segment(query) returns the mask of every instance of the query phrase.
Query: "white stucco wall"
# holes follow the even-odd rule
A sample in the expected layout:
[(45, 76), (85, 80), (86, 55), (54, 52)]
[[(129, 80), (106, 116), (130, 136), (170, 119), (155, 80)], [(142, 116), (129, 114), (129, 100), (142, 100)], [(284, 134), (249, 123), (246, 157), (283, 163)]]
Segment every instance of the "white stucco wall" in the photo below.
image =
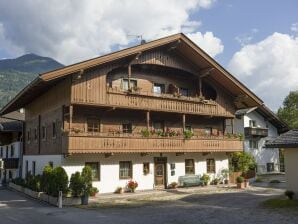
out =
[[(22, 165), (21, 162), (21, 157), (20, 159), (21, 153), (21, 151), (22, 143), (19, 141), (6, 145), (0, 146), (2, 149), (2, 158), (19, 158), (19, 167)], [(12, 175), (12, 179), (13, 179), (19, 176), (20, 171), (19, 168), (18, 169), (7, 169), (6, 181), (7, 180), (9, 180), (9, 173), (10, 171)], [(1, 174), (0, 177), (1, 175), (0, 181), (2, 181), (3, 180), (5, 175), (4, 174), (4, 170), (0, 170)], [(12, 156), (11, 155), (12, 148), (14, 148), (14, 152)]]
[(32, 174), (32, 162), (34, 161), (37, 163), (35, 164), (36, 168), (35, 169), (36, 175), (41, 174), (43, 170), (46, 165), (49, 165), (49, 162), (53, 162), (54, 167), (57, 166), (61, 166), (63, 156), (61, 155), (24, 155), (23, 158), (22, 177), (25, 178), (26, 172), (26, 161), (28, 161), (28, 172), (31, 172)]
[(285, 173), (287, 186), (287, 190), (290, 190), (295, 192), (295, 195), (298, 199), (298, 177), (297, 173), (298, 163), (298, 148), (290, 148), (284, 150), (285, 160)]
[[(119, 179), (119, 161), (132, 161), (133, 167), (133, 177), (132, 179), (137, 181), (139, 185), (138, 190), (146, 190), (154, 188), (154, 157), (159, 157), (161, 154), (151, 154), (146, 156), (142, 156), (139, 154), (116, 154), (106, 159), (103, 154), (87, 154), (85, 155), (75, 155), (65, 158), (61, 155), (51, 156), (24, 156), (23, 168), (25, 172), (25, 164), (28, 159), (28, 170), (31, 171), (32, 167), (32, 161), (36, 161), (36, 174), (41, 174), (44, 167), (46, 165), (51, 161), (55, 164), (53, 166), (62, 165), (69, 177), (77, 171), (81, 172), (86, 162), (99, 162), (100, 166), (100, 181), (94, 181), (93, 185), (99, 189), (101, 193), (114, 192), (117, 187), (125, 187), (128, 181)], [(228, 169), (228, 158), (226, 153), (213, 153), (203, 156), (202, 153), (188, 153), (178, 156), (174, 153), (163, 153), (161, 157), (167, 157), (167, 183), (178, 182), (178, 178), (185, 175), (185, 159), (194, 159), (195, 165), (195, 175), (201, 175), (206, 173), (206, 159), (211, 158), (215, 159), (217, 173), (210, 175), (213, 178), (220, 175), (222, 169)], [(143, 162), (150, 162), (150, 172), (146, 175), (143, 174)], [(175, 175), (171, 176), (170, 164), (175, 162)]]
[(258, 149), (251, 149), (249, 146), (249, 139), (244, 139), (244, 151), (251, 153), (254, 157), (257, 163), (259, 173), (267, 173), (267, 163), (274, 163), (275, 167), (275, 171), (279, 172), (279, 149), (274, 149), (264, 148), (266, 140), (271, 140), (278, 136), (278, 132), (276, 127), (269, 122), (264, 119), (264, 117), (255, 111), (253, 111), (243, 116), (239, 119), (235, 118), (234, 124), (235, 132), (244, 134), (244, 128), (249, 126), (249, 120), (255, 120), (257, 128), (268, 128), (268, 136), (264, 138), (258, 138)]

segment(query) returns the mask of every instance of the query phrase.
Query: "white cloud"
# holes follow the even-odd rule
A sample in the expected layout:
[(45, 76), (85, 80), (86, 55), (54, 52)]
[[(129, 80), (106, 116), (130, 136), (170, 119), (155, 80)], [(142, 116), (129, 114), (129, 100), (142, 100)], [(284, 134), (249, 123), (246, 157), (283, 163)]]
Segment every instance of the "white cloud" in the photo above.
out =
[(254, 28), (249, 32), (251, 33), (247, 33), (236, 36), (235, 39), (242, 47), (248, 44), (253, 40), (256, 33), (258, 33), (258, 29)]
[[(75, 0), (54, 0), (50, 1), (38, 0), (33, 1), (29, 0), (18, 1), (18, 5), (13, 1), (4, 1), (0, 0), (0, 24), (2, 24), (2, 31), (0, 34), (0, 46), (13, 55), (17, 56), (22, 52), (32, 52), (43, 55), (52, 57), (64, 63), (68, 64), (109, 52), (119, 46), (125, 46), (131, 44), (132, 38), (128, 34), (141, 34), (145, 40), (150, 40), (178, 32), (194, 33), (199, 26), (202, 22), (190, 19), (190, 14), (201, 9), (209, 9), (216, 0), (159, 0), (158, 2), (153, 0), (128, 0), (124, 1), (112, 0), (91, 0), (87, 1)], [(214, 37), (212, 33), (208, 32), (202, 36), (200, 43), (204, 46), (208, 47), (207, 51), (214, 55), (219, 52), (218, 47), (221, 43), (219, 39)], [(217, 46), (212, 46), (215, 41)]]
[(263, 99), (265, 103), (269, 105), (273, 110), (277, 110), (282, 103), (286, 95), (292, 90), (298, 90), (298, 37), (291, 36), (286, 34), (274, 33), (265, 39), (257, 43), (245, 46), (239, 51), (234, 54), (228, 66), (233, 73), (259, 96)]
[(219, 38), (215, 37), (212, 32), (207, 32), (204, 34), (203, 34), (200, 32), (195, 32), (197, 33), (193, 33), (187, 34), (187, 36), (212, 57), (214, 57), (219, 54), (223, 52), (224, 48), (224, 46)]
[(298, 32), (298, 23), (295, 23), (291, 25), (291, 31), (296, 32)]

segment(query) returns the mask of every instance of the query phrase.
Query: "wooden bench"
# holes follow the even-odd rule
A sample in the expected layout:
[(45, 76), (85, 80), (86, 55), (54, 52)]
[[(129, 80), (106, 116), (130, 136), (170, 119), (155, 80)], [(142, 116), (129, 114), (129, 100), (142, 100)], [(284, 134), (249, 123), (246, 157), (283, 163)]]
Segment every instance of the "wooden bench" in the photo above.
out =
[(185, 187), (194, 186), (198, 186), (202, 184), (202, 180), (201, 182), (200, 177), (199, 175), (187, 175), (185, 176), (180, 176), (178, 179), (180, 187), (181, 186)]

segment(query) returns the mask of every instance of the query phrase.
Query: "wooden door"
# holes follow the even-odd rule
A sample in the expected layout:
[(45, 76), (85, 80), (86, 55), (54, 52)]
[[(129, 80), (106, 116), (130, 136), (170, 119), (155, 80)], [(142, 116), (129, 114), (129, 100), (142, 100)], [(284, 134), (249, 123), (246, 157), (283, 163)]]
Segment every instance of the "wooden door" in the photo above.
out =
[(155, 166), (155, 186), (159, 186), (160, 187), (165, 185), (165, 164), (163, 163), (156, 163)]

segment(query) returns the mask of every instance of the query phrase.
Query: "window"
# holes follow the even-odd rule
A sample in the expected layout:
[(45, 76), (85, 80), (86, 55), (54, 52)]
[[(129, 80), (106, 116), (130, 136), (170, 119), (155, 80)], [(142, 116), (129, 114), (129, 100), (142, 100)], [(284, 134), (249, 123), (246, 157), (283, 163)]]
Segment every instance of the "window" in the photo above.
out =
[(212, 134), (212, 127), (205, 127), (205, 135), (211, 136)]
[(164, 131), (164, 122), (162, 121), (154, 121), (153, 124), (153, 128), (156, 130)]
[(213, 159), (207, 159), (207, 173), (215, 173), (215, 160)]
[(87, 162), (86, 161), (85, 166), (90, 166), (92, 170), (92, 180), (95, 181), (99, 181), (100, 179), (99, 164), (98, 162)]
[(192, 159), (186, 159), (185, 162), (185, 172), (186, 176), (188, 174), (195, 174), (194, 160)]
[(249, 127), (256, 127), (256, 121), (254, 120), (249, 120)]
[(35, 176), (36, 172), (36, 162), (34, 161), (32, 161), (32, 175)]
[(0, 153), (0, 157), (3, 157), (3, 147), (1, 147)]
[(160, 94), (165, 93), (165, 85), (163, 84), (154, 83), (153, 89), (153, 93)]
[(100, 121), (97, 119), (87, 119), (87, 132), (90, 133), (99, 133), (100, 131)]
[(38, 136), (37, 132), (37, 128), (35, 128), (34, 131), (34, 140), (37, 140)]
[(258, 140), (252, 139), (253, 140), (249, 140), (249, 148), (252, 149), (258, 149)]
[(55, 138), (57, 134), (56, 131), (56, 122), (52, 122), (52, 137)]
[(183, 96), (189, 96), (189, 90), (186, 88), (180, 88), (180, 94)]
[(130, 161), (120, 161), (119, 164), (119, 178), (122, 179), (128, 179), (132, 178), (132, 162)]
[(274, 172), (274, 163), (267, 163), (267, 172)]
[(145, 175), (149, 174), (150, 170), (149, 162), (145, 162), (144, 164), (143, 162), (143, 174)]
[(26, 179), (28, 175), (29, 170), (28, 172), (28, 160), (26, 160), (25, 167), (25, 175)]
[(54, 165), (52, 161), (49, 161), (49, 166), (53, 168), (53, 164)]
[(9, 179), (11, 180), (13, 177), (12, 172), (13, 171), (9, 170)]
[(30, 128), (27, 132), (27, 141), (30, 142), (31, 136), (31, 130)]
[(9, 146), (6, 146), (6, 158), (8, 158), (9, 152)]
[(14, 155), (14, 150), (15, 152), (14, 148), (14, 145), (11, 145), (11, 147), (10, 156), (13, 157)]
[(42, 132), (41, 130), (42, 134), (42, 139), (45, 140), (46, 140), (46, 127), (44, 126), (42, 126)]
[[(129, 89), (129, 85), (128, 84), (129, 80), (127, 79), (123, 79), (122, 84), (122, 89), (127, 91)], [(130, 78), (130, 88), (132, 89), (136, 87), (137, 87), (137, 80), (131, 80)]]
[(130, 123), (124, 123), (126, 124), (122, 124), (122, 129), (123, 133), (132, 133), (132, 124)]

